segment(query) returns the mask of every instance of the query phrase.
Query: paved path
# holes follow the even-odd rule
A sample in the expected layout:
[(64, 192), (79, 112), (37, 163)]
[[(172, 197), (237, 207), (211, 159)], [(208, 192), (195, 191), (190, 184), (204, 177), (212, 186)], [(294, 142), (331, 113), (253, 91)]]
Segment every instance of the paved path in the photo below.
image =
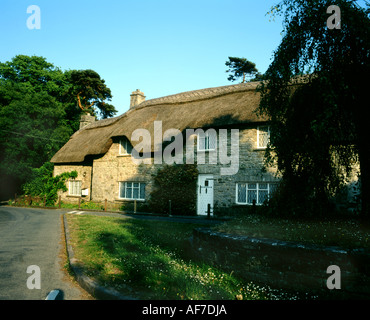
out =
[[(82, 300), (91, 298), (79, 286), (65, 271), (63, 267), (64, 261), (62, 256), (65, 251), (63, 245), (62, 229), (61, 218), (64, 211), (56, 210), (21, 208), (1, 206), (0, 209), (0, 300), (44, 300), (50, 291), (58, 288), (59, 294), (56, 299), (75, 300)], [(33, 265), (38, 266), (40, 271), (40, 289), (29, 289), (27, 285), (27, 280), (32, 284), (37, 284), (37, 279), (33, 278), (38, 274), (34, 269), (27, 273), (27, 268)]]

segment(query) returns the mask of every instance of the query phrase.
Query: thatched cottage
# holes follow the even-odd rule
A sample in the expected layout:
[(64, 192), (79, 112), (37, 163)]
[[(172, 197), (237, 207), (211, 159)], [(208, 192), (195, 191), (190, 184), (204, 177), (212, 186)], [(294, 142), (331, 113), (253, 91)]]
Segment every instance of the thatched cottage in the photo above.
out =
[[(263, 171), (264, 153), (269, 137), (269, 128), (267, 120), (257, 116), (255, 110), (259, 103), (259, 95), (255, 90), (258, 82), (247, 83), (186, 92), (146, 101), (144, 94), (138, 89), (131, 94), (130, 109), (120, 116), (98, 121), (87, 115), (81, 118), (81, 127), (55, 155), (51, 161), (55, 164), (54, 175), (73, 170), (78, 171), (78, 178), (67, 183), (68, 191), (61, 194), (63, 201), (72, 201), (81, 197), (86, 200), (99, 201), (107, 200), (118, 204), (130, 202), (145, 202), (149, 199), (153, 186), (153, 174), (170, 161), (177, 163), (195, 163), (199, 172), (197, 191), (197, 215), (205, 215), (209, 206), (212, 210), (263, 203), (276, 187), (278, 180), (273, 169)], [(176, 144), (167, 155), (167, 162), (164, 154), (171, 141)], [(183, 153), (178, 151), (179, 144)]]
[[(164, 158), (156, 158), (158, 152), (165, 151), (166, 132), (171, 136), (182, 135), (182, 148), (186, 151), (171, 162), (195, 162), (199, 171), (197, 195), (197, 211), (199, 215), (206, 214), (208, 206), (220, 208), (263, 202), (274, 189), (278, 180), (273, 171), (262, 172), (264, 152), (269, 136), (269, 129), (266, 119), (260, 118), (254, 112), (259, 102), (259, 94), (255, 91), (257, 83), (247, 83), (192, 91), (145, 101), (145, 95), (139, 90), (132, 92), (130, 109), (120, 116), (98, 121), (88, 115), (81, 118), (81, 127), (55, 155), (51, 161), (55, 164), (54, 175), (73, 170), (78, 171), (78, 178), (67, 183), (68, 191), (61, 194), (64, 201), (71, 201), (82, 196), (85, 200), (102, 201), (107, 200), (111, 202), (121, 203), (129, 201), (147, 201), (153, 187), (153, 173), (167, 163)], [(143, 138), (133, 141), (133, 135), (138, 129), (147, 134), (150, 140), (143, 143)], [(134, 161), (133, 152), (141, 144), (141, 161)], [(200, 153), (204, 156), (201, 160)]]

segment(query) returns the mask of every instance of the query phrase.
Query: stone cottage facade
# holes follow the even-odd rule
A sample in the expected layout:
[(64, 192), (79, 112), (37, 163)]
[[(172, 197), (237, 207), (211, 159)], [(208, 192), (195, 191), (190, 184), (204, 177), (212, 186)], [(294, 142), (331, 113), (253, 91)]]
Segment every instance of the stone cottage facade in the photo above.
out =
[(97, 121), (93, 117), (85, 116), (81, 119), (81, 127), (55, 155), (51, 161), (55, 164), (54, 175), (69, 171), (76, 170), (78, 174), (77, 179), (68, 181), (67, 185), (68, 191), (60, 194), (64, 202), (73, 202), (81, 198), (88, 201), (101, 202), (106, 200), (118, 206), (127, 203), (143, 203), (147, 202), (153, 189), (153, 175), (170, 161), (177, 163), (195, 163), (199, 172), (197, 190), (197, 215), (206, 215), (209, 206), (212, 214), (218, 210), (248, 206), (254, 203), (262, 204), (276, 188), (279, 180), (273, 167), (262, 170), (264, 166), (264, 152), (270, 136), (268, 122), (254, 112), (259, 103), (259, 95), (256, 91), (257, 82), (252, 82), (228, 86), (191, 91), (146, 101), (144, 94), (139, 90), (132, 92), (130, 109), (121, 116)]

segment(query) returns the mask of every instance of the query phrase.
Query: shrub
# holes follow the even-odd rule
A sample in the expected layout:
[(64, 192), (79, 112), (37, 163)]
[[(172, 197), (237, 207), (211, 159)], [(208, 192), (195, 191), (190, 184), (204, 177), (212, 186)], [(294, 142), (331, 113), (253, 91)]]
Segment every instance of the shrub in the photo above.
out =
[(32, 175), (29, 182), (25, 183), (22, 187), (24, 193), (28, 195), (36, 197), (38, 196), (43, 198), (45, 195), (46, 199), (46, 205), (50, 206), (54, 205), (58, 197), (58, 190), (67, 191), (65, 183), (69, 178), (77, 178), (77, 173), (76, 171), (61, 173), (63, 174), (53, 177), (53, 172), (54, 166), (51, 162), (46, 162), (39, 168), (32, 169)]
[(198, 173), (196, 165), (192, 164), (186, 164), (178, 165), (167, 165), (158, 171), (154, 178), (154, 188), (150, 195), (149, 204), (152, 211), (156, 212), (169, 214), (170, 210), (169, 201), (171, 201), (171, 214), (176, 215), (196, 215), (196, 189)]

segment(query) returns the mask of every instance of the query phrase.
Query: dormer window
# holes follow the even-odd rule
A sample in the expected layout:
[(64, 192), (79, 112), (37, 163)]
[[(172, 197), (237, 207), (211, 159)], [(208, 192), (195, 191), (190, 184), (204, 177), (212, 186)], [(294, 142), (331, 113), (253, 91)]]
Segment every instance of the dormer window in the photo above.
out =
[(209, 129), (205, 132), (199, 132), (197, 138), (198, 144), (197, 142), (198, 147), (198, 151), (209, 151), (216, 150), (217, 140), (217, 134), (215, 130), (213, 129)]
[(124, 137), (120, 139), (119, 148), (119, 155), (131, 155), (132, 149), (133, 147), (129, 140), (125, 137)]

